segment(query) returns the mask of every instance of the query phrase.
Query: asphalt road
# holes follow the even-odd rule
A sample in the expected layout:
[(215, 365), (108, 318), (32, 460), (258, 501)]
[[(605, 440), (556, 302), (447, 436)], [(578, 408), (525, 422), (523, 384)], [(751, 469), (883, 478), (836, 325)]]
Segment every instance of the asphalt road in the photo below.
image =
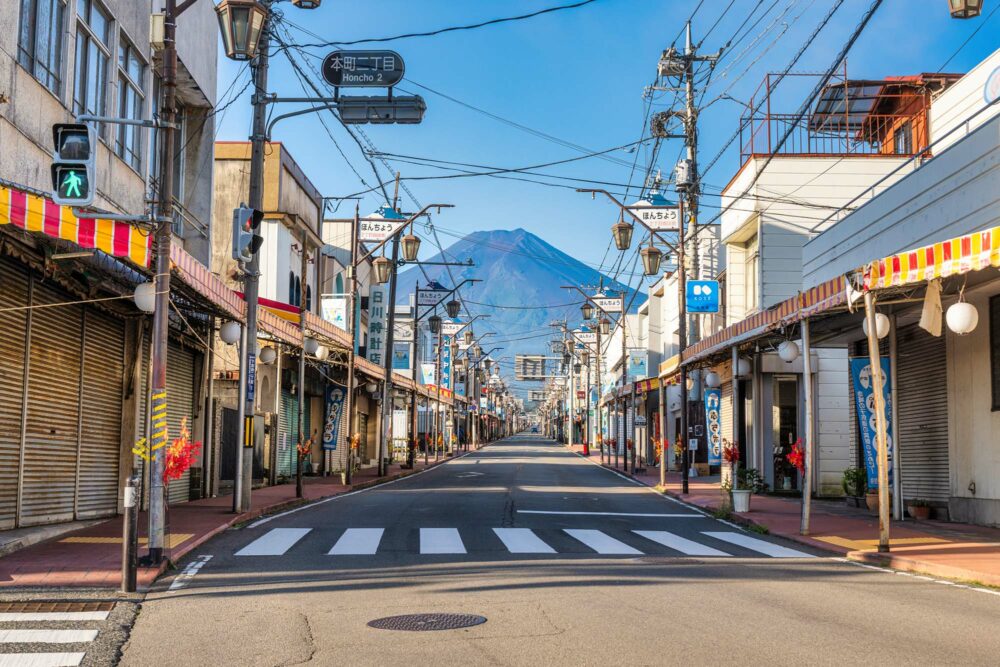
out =
[[(124, 652), (124, 665), (459, 665), (868, 664), (996, 664), (1000, 649), (1000, 596), (848, 565), (800, 546), (748, 532), (705, 515), (584, 460), (551, 442), (520, 436), (394, 483), (343, 496), (226, 532), (205, 545), (144, 601)], [(423, 632), (374, 629), (367, 622), (394, 615), (427, 614), (436, 621), (448, 613), (484, 616), (486, 623), (462, 629)]]

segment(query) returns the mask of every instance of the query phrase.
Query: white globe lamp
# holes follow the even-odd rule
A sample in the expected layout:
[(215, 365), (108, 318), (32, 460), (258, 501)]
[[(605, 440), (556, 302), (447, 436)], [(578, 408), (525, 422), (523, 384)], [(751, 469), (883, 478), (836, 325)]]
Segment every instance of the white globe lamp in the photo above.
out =
[[(876, 334), (878, 339), (883, 339), (889, 334), (890, 328), (890, 321), (888, 317), (882, 313), (875, 313), (876, 327)], [(867, 316), (863, 321), (862, 326), (864, 335), (867, 337), (869, 333)]]
[(222, 324), (219, 331), (219, 336), (224, 343), (230, 345), (237, 343), (240, 339), (241, 331), (241, 326), (239, 322), (231, 320)]
[(709, 371), (705, 376), (704, 381), (705, 385), (710, 388), (717, 388), (721, 386), (721, 378), (717, 372), (713, 371)]
[(750, 376), (752, 372), (752, 367), (750, 361), (743, 357), (739, 357), (737, 364), (736, 375), (741, 378), (746, 378)]
[(977, 327), (979, 318), (977, 309), (971, 304), (967, 302), (961, 301), (950, 306), (946, 312), (946, 322), (949, 329), (959, 335), (966, 335), (972, 332)]
[(271, 364), (276, 360), (277, 352), (273, 346), (264, 346), (259, 353), (259, 361), (264, 364)]
[(303, 350), (305, 354), (310, 356), (315, 355), (319, 347), (319, 343), (314, 339), (310, 337), (306, 337), (303, 342)]
[(145, 282), (136, 286), (133, 296), (134, 304), (143, 312), (152, 314), (155, 310), (155, 303), (156, 295), (154, 282)]
[(319, 361), (324, 361), (328, 358), (330, 351), (328, 347), (321, 345), (316, 349), (315, 356)]
[(781, 343), (778, 347), (778, 355), (785, 362), (790, 363), (796, 360), (800, 355), (800, 351), (796, 342), (788, 340)]

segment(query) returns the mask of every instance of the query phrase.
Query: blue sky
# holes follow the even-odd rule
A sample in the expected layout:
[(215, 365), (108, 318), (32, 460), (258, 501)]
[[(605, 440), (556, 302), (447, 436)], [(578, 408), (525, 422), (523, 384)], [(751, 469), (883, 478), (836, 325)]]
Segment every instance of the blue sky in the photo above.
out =
[[(475, 30), (350, 48), (393, 48), (406, 61), (406, 79), (396, 90), (422, 94), (429, 108), (421, 125), (361, 126), (381, 152), (505, 168), (541, 164), (580, 156), (582, 151), (530, 134), (420, 87), (424, 86), (505, 119), (594, 152), (638, 141), (644, 122), (643, 88), (652, 81), (660, 52), (676, 38), (696, 3), (692, 0), (598, 0), (584, 7)], [(593, 266), (611, 264), (614, 253), (607, 252), (615, 211), (607, 204), (566, 188), (485, 177), (415, 181), (406, 184), (421, 203), (447, 202), (457, 207), (434, 217), (444, 246), (470, 231), (522, 227)], [(965, 72), (1000, 45), (1000, 12), (987, 19), (993, 8), (988, 1), (982, 18), (960, 21), (949, 18), (946, 0), (886, 0), (848, 57), (848, 74), (855, 79), (938, 71), (983, 21), (990, 21), (949, 62), (945, 71)], [(561, 4), (570, 0), (325, 0), (319, 10), (299, 10), (284, 1), (279, 6), (297, 43), (323, 40), (342, 41), (424, 31), (526, 13)], [(767, 72), (781, 71), (829, 9), (833, 0), (737, 0), (702, 44), (703, 52), (717, 51), (755, 9), (751, 22), (764, 17), (754, 31), (723, 58), (706, 92), (706, 101), (724, 92), (746, 101)], [(374, 185), (374, 174), (354, 142), (332, 117), (324, 118), (333, 140), (315, 115), (283, 122), (275, 132), (324, 195), (344, 195), (367, 189), (333, 144), (335, 139), (361, 178)], [(539, 170), (545, 173), (624, 184), (641, 185), (650, 155), (641, 147), (637, 153), (620, 150), (606, 154), (612, 159), (590, 158)], [(871, 2), (847, 0), (805, 54), (796, 70), (824, 71)], [(701, 160), (707, 163), (737, 128), (741, 106), (725, 99), (715, 102), (701, 116)], [(251, 120), (247, 95), (225, 111), (218, 129), (218, 139), (246, 140)], [(304, 94), (292, 69), (280, 53), (272, 59), (269, 90), (290, 97)], [(220, 58), (219, 97), (243, 88), (248, 76), (242, 64)], [(730, 0), (705, 0), (693, 20), (695, 41), (703, 38)], [(732, 147), (702, 179), (709, 186), (724, 186), (739, 165)], [(393, 162), (406, 178), (448, 174), (429, 166)], [(673, 140), (662, 148), (657, 166), (669, 173), (682, 147)], [(374, 210), (384, 199), (373, 192), (362, 201), (362, 211)], [(318, 70), (321, 57), (334, 48), (316, 48), (306, 61)], [(673, 94), (660, 94), (653, 111), (666, 109)], [(403, 208), (413, 211), (414, 203), (404, 196)], [(358, 89), (359, 94), (380, 94), (376, 89)], [(388, 172), (379, 164), (383, 181)]]

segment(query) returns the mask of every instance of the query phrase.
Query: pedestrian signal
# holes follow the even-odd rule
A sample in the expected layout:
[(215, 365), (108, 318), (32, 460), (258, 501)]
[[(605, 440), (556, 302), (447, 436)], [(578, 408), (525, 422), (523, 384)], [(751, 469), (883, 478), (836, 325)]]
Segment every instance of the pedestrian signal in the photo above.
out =
[(54, 202), (61, 205), (78, 206), (90, 206), (94, 199), (94, 175), (95, 167), (96, 135), (92, 125), (74, 124), (53, 124), (54, 150), (51, 169)]
[(243, 206), (234, 209), (233, 219), (232, 252), (233, 259), (243, 262), (250, 262), (261, 246), (263, 239), (258, 233), (259, 227), (263, 217), (263, 212)]

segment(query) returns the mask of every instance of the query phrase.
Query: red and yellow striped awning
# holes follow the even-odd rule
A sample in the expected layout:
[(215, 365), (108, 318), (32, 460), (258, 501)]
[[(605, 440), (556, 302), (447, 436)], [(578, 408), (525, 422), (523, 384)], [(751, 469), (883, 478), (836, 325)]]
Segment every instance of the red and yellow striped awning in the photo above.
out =
[(96, 249), (113, 256), (127, 259), (139, 266), (147, 268), (151, 260), (152, 235), (142, 233), (127, 222), (95, 218), (77, 218), (70, 207), (56, 204), (44, 196), (34, 194), (15, 188), (0, 185), (0, 225), (10, 224), (30, 232), (37, 232), (53, 237), (70, 241), (85, 249)]
[(897, 254), (869, 263), (864, 269), (865, 289), (882, 289), (926, 281), (975, 271), (989, 267), (1000, 267), (1000, 227), (995, 227)]

